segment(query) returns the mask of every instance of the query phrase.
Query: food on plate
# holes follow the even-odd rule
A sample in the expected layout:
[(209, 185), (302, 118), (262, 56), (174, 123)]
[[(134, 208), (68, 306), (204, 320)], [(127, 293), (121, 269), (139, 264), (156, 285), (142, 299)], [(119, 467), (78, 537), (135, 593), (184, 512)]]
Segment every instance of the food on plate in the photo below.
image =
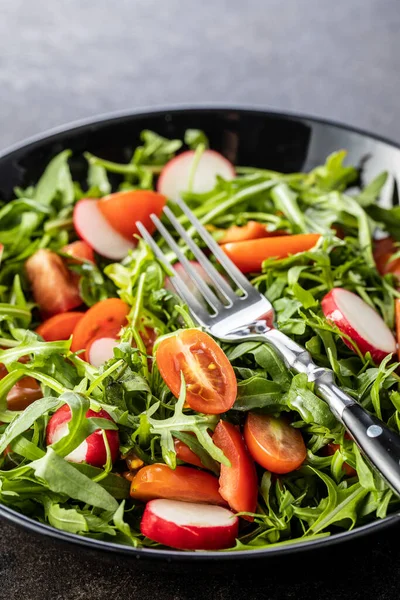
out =
[[(96, 423), (91, 428), (92, 432), (85, 439), (70, 452), (66, 454), (62, 450), (65, 460), (76, 463), (86, 463), (93, 466), (101, 467), (107, 463), (107, 455), (109, 454), (111, 463), (115, 462), (119, 454), (119, 437), (117, 429), (104, 429), (96, 428)], [(48, 446), (56, 444), (65, 438), (69, 438), (74, 432), (74, 427), (69, 425), (73, 418), (70, 407), (64, 403), (51, 417), (46, 429), (46, 443)], [(112, 417), (102, 408), (97, 413), (93, 410), (89, 409), (86, 413), (84, 418), (83, 425), (90, 426), (90, 419), (100, 419), (108, 421), (114, 424)]]
[[(188, 129), (183, 140), (170, 140), (146, 130), (128, 163), (120, 164), (86, 153), (73, 159), (88, 169), (88, 182), (74, 182), (67, 150), (54, 157), (35, 187), (16, 191), (16, 197), (0, 211), (0, 315), (0, 501), (15, 510), (67, 532), (134, 546), (170, 548), (181, 550), (250, 550), (333, 534), (399, 510), (399, 500), (369, 466), (305, 374), (292, 372), (272, 348), (261, 342), (220, 343), (199, 327), (173, 288), (173, 270), (166, 270), (138, 234), (137, 221), (144, 223), (162, 248), (151, 215), (161, 218), (166, 203), (186, 229), (189, 223), (174, 201), (182, 197), (235, 264), (273, 304), (277, 327), (309, 351), (317, 365), (333, 369), (339, 385), (395, 430), (399, 429), (400, 385), (398, 357), (400, 318), (398, 251), (400, 220), (398, 210), (373, 207), (386, 180), (383, 174), (358, 190), (359, 170), (343, 164), (345, 152), (336, 152), (309, 173), (284, 173), (248, 166), (235, 166), (219, 152), (209, 148), (204, 132)], [(210, 276), (193, 255), (182, 246), (201, 280), (212, 286)], [(182, 263), (172, 264), (191, 290), (197, 289)]]
[(189, 549), (217, 550), (231, 547), (235, 542), (238, 532), (239, 519), (230, 511), (221, 507), (162, 499), (157, 499), (147, 503), (141, 522), (141, 531), (143, 535), (162, 544), (173, 548), (191, 550)]

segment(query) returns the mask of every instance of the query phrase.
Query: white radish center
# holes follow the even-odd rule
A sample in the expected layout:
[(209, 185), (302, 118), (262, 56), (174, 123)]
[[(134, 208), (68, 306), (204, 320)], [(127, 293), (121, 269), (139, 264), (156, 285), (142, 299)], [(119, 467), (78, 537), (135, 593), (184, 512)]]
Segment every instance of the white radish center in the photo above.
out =
[[(81, 444), (64, 458), (69, 462), (80, 463), (86, 461), (87, 449), (87, 443), (85, 439)], [(51, 442), (53, 444), (57, 442), (61, 439), (65, 437), (69, 433), (68, 426), (68, 422), (65, 422), (57, 428), (54, 432)]]
[(114, 356), (113, 349), (119, 344), (119, 340), (113, 338), (103, 337), (105, 338), (100, 338), (94, 341), (91, 345), (89, 353), (89, 362), (95, 367), (99, 367), (109, 360)]
[(234, 514), (227, 509), (217, 506), (191, 503), (164, 499), (158, 499), (151, 502), (151, 512), (157, 517), (181, 526), (210, 527), (228, 527), (232, 526), (237, 518)]
[(345, 290), (338, 290), (334, 292), (334, 299), (338, 309), (349, 323), (352, 328), (366, 341), (372, 346), (389, 354), (396, 350), (396, 344), (392, 333), (379, 314), (367, 304), (358, 296)]

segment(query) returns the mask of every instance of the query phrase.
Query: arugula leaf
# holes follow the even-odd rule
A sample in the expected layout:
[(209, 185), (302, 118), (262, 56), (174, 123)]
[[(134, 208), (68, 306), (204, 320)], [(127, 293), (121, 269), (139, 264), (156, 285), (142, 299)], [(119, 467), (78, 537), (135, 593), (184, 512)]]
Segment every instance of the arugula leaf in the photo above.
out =
[(45, 456), (29, 464), (34, 471), (37, 478), (44, 481), (53, 492), (60, 493), (85, 503), (105, 510), (116, 511), (118, 507), (116, 500), (102, 487), (75, 469), (72, 465), (56, 454), (52, 448), (48, 447)]

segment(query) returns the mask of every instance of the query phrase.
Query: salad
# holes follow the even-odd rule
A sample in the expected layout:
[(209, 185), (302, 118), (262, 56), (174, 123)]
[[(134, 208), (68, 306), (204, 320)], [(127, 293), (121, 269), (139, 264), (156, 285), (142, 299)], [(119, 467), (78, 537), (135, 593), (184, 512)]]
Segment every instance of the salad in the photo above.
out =
[[(183, 140), (168, 140), (148, 130), (141, 132), (142, 143), (122, 165), (88, 153), (71, 161), (68, 149), (53, 158), (35, 186), (15, 189), (15, 199), (0, 207), (0, 241), (3, 255), (0, 271), (0, 502), (34, 519), (70, 533), (133, 546), (205, 550), (251, 550), (328, 536), (383, 517), (399, 507), (399, 500), (368, 464), (304, 375), (291, 372), (269, 345), (257, 342), (221, 344), (199, 328), (170, 283), (171, 271), (167, 273), (138, 234), (135, 222), (140, 221), (156, 236), (150, 213), (160, 216), (167, 202), (187, 229), (188, 222), (173, 201), (181, 195), (237, 266), (273, 304), (278, 328), (308, 349), (316, 364), (333, 369), (339, 386), (396, 431), (400, 430), (400, 381), (396, 359), (396, 313), (400, 316), (400, 207), (385, 209), (376, 204), (388, 176), (385, 172), (361, 188), (358, 168), (344, 165), (345, 151), (336, 152), (309, 173), (281, 173), (249, 166), (235, 167), (209, 147), (207, 137), (199, 130), (187, 130)], [(73, 167), (78, 159), (88, 167), (85, 181), (76, 179)], [(188, 279), (180, 264), (172, 267)], [(207, 273), (196, 267), (207, 282)]]

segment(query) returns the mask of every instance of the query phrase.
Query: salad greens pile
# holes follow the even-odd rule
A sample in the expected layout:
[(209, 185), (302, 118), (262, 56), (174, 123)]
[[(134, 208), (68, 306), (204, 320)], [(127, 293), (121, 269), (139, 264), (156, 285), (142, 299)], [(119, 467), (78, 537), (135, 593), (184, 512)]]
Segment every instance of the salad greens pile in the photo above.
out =
[[(98, 370), (70, 351), (70, 341), (44, 342), (35, 330), (40, 321), (24, 268), (25, 261), (37, 250), (45, 247), (63, 256), (62, 248), (76, 238), (72, 220), (73, 205), (83, 197), (100, 197), (117, 190), (153, 189), (160, 169), (185, 144), (200, 155), (209, 142), (201, 131), (187, 130), (184, 141), (165, 139), (150, 131), (142, 132), (142, 145), (134, 150), (131, 161), (122, 165), (86, 153), (87, 184), (75, 182), (68, 163), (72, 153), (67, 150), (54, 157), (35, 186), (15, 189), (15, 199), (0, 207), (0, 242), (4, 247), (0, 276), (0, 360), (7, 372), (0, 382), (0, 499), (3, 504), (60, 530), (134, 546), (158, 546), (138, 532), (143, 506), (129, 499), (129, 481), (120, 475), (127, 469), (123, 459), (113, 466), (109, 457), (103, 468), (67, 462), (64, 458), (95, 430), (119, 429), (122, 457), (133, 456), (147, 464), (163, 462), (173, 468), (178, 464), (172, 438), (185, 442), (214, 474), (227, 459), (209, 436), (220, 416), (199, 414), (185, 407), (185, 385), (178, 400), (172, 395), (147, 352), (139, 332), (151, 327), (158, 336), (195, 325), (180, 298), (165, 288), (166, 272), (143, 241), (119, 264), (96, 256), (96, 264), (85, 262), (71, 266), (80, 276), (80, 294), (87, 308), (104, 298), (119, 297), (130, 306), (129, 322), (112, 359)], [(265, 260), (261, 272), (250, 279), (273, 304), (279, 328), (309, 350), (316, 364), (332, 368), (341, 387), (396, 431), (400, 431), (400, 380), (391, 355), (378, 366), (356, 348), (347, 347), (337, 329), (323, 317), (319, 302), (330, 289), (338, 286), (354, 291), (381, 314), (389, 327), (394, 328), (394, 299), (400, 297), (393, 274), (381, 277), (376, 268), (373, 253), (373, 232), (379, 228), (400, 241), (400, 207), (382, 209), (376, 203), (386, 179), (385, 172), (361, 190), (357, 168), (344, 165), (345, 151), (330, 155), (324, 164), (307, 173), (286, 174), (259, 168), (237, 167), (237, 177), (229, 182), (219, 177), (213, 190), (199, 195), (188, 189), (182, 197), (218, 240), (226, 227), (256, 220), (271, 229), (292, 233), (317, 232), (324, 235), (315, 249), (286, 258)], [(234, 367), (238, 383), (237, 402), (223, 418), (241, 425), (248, 410), (288, 416), (293, 426), (300, 429), (307, 446), (307, 460), (297, 471), (279, 477), (259, 468), (259, 502), (253, 524), (244, 521), (234, 550), (255, 549), (328, 535), (388, 515), (400, 502), (367, 464), (323, 401), (316, 396), (305, 375), (291, 373), (270, 346), (261, 343), (247, 342), (222, 347)], [(7, 393), (27, 374), (41, 383), (43, 397), (20, 412), (7, 407)], [(72, 414), (67, 436), (47, 448), (45, 435), (50, 415), (67, 402)], [(104, 407), (115, 421), (84, 416), (89, 408)], [(339, 446), (332, 456), (323, 451), (329, 442)]]

